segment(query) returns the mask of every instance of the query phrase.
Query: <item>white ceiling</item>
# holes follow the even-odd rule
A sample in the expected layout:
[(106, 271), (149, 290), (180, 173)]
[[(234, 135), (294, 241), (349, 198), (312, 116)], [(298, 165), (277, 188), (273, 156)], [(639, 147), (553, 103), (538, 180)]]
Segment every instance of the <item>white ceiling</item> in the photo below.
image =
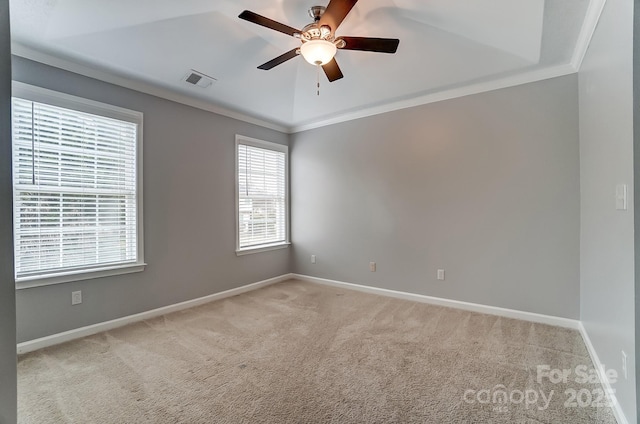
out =
[[(317, 68), (297, 57), (269, 71), (257, 70), (257, 66), (299, 45), (295, 38), (239, 19), (238, 14), (246, 9), (299, 29), (311, 21), (306, 12), (311, 5), (327, 5), (325, 0), (10, 0), (14, 52), (26, 56), (43, 54), (94, 69), (160, 90), (211, 105), (234, 116), (244, 115), (288, 128), (300, 128), (368, 109), (374, 110), (439, 93), (524, 74), (550, 76), (549, 70), (576, 67), (575, 59), (585, 47), (597, 20), (598, 0), (360, 0), (337, 31), (337, 35), (400, 38), (400, 44), (396, 55), (354, 51), (339, 51), (336, 57), (345, 77), (331, 84), (320, 74), (320, 96), (316, 95)], [(203, 90), (181, 81), (191, 68), (218, 79), (214, 85)]]

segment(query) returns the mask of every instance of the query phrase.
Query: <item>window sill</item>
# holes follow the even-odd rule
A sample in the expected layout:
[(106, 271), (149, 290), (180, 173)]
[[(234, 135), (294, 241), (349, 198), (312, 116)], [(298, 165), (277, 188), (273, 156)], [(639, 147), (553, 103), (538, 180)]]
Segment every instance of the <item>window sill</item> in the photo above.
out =
[(236, 249), (236, 255), (239, 256), (247, 255), (257, 253), (268, 251), (288, 248), (291, 243), (289, 242), (284, 242), (282, 243), (278, 243), (247, 248), (241, 249)]
[(98, 278), (110, 276), (126, 274), (144, 271), (147, 263), (136, 263), (132, 264), (117, 265), (106, 267), (56, 273), (26, 277), (16, 278), (16, 290), (24, 289), (64, 283)]

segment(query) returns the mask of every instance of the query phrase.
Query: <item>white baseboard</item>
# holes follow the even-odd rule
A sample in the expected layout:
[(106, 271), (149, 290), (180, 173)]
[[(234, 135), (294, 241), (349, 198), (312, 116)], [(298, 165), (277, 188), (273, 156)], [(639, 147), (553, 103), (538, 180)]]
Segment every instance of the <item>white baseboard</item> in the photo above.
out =
[(88, 336), (170, 313), (179, 311), (247, 292), (291, 279), (296, 279), (313, 283), (336, 287), (395, 298), (442, 306), (539, 323), (574, 329), (580, 332), (592, 360), (596, 368), (606, 393), (611, 394), (612, 409), (618, 424), (629, 424), (627, 419), (616, 399), (594, 347), (581, 321), (565, 318), (460, 301), (367, 286), (298, 274), (290, 273), (207, 296), (108, 321), (17, 344), (18, 355)]
[(594, 347), (582, 322), (579, 325), (579, 330), (583, 339), (595, 368), (596, 369), (604, 390), (612, 406), (613, 413), (618, 424), (629, 424), (629, 423), (619, 403), (616, 398), (615, 393), (606, 375), (606, 371), (603, 366)]
[(218, 300), (237, 295), (284, 281), (292, 278), (292, 274), (285, 274), (280, 276), (257, 282), (199, 298), (120, 318), (75, 329), (28, 341), (17, 344), (17, 353), (22, 354), (88, 336), (120, 327), (133, 323), (149, 319), (170, 313), (190, 308)]
[(360, 285), (298, 274), (291, 274), (291, 277), (304, 281), (385, 296), (401, 299), (442, 306), (516, 319), (574, 329), (580, 332), (606, 393), (609, 394), (613, 412), (618, 424), (629, 424), (629, 423), (617, 400), (593, 345), (581, 321), (565, 318), (490, 306), (441, 298), (392, 290)]
[(466, 310), (485, 314), (494, 315), (510, 318), (579, 330), (581, 325), (580, 321), (572, 319), (503, 308), (430, 296), (360, 285), (299, 274), (291, 274), (291, 277), (304, 281), (342, 288), (401, 299), (442, 306)]

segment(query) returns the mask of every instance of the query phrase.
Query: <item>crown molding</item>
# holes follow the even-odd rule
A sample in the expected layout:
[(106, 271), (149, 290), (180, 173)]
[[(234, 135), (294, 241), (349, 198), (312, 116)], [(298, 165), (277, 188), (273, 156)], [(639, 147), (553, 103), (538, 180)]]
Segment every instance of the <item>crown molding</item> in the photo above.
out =
[(591, 0), (589, 4), (581, 30), (579, 34), (570, 64), (578, 71), (580, 70), (581, 66), (602, 13), (606, 2), (606, 0)]
[(403, 109), (525, 84), (567, 75), (578, 72), (585, 56), (603, 10), (606, 0), (591, 0), (570, 62), (565, 64), (529, 71), (454, 88), (370, 107), (364, 107), (356, 111), (341, 113), (331, 117), (314, 120), (301, 124), (286, 125), (262, 119), (235, 111), (201, 100), (166, 89), (84, 65), (39, 51), (16, 42), (12, 42), (12, 54), (82, 75), (183, 104), (278, 131), (291, 134)]
[(544, 80), (576, 73), (576, 68), (569, 64), (565, 64), (517, 74), (505, 77), (468, 85), (452, 89), (415, 97), (378, 106), (362, 109), (352, 112), (338, 115), (327, 119), (314, 121), (307, 124), (293, 126), (290, 133), (295, 133), (344, 122), (403, 109), (486, 92)]
[(398, 110), (456, 98), (534, 82), (567, 75), (579, 72), (585, 56), (607, 0), (590, 0), (580, 32), (577, 39), (573, 54), (569, 63), (545, 68), (470, 85), (411, 98), (374, 107), (361, 109), (357, 111), (338, 115), (330, 118), (315, 120), (308, 123), (295, 125), (291, 128), (290, 133), (295, 133), (348, 121)]
[(161, 98), (242, 121), (285, 133), (290, 133), (290, 127), (251, 116), (182, 94), (177, 93), (171, 90), (104, 71), (46, 53), (37, 50), (14, 41), (12, 45), (12, 54), (21, 57), (81, 75)]

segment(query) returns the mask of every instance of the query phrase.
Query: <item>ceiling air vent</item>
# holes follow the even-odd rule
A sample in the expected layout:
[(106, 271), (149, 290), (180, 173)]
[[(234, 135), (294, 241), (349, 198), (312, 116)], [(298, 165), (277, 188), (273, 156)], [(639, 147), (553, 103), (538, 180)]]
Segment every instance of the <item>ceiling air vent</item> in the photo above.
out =
[(194, 70), (192, 70), (182, 79), (187, 83), (201, 88), (205, 88), (209, 87), (215, 83), (216, 79)]

